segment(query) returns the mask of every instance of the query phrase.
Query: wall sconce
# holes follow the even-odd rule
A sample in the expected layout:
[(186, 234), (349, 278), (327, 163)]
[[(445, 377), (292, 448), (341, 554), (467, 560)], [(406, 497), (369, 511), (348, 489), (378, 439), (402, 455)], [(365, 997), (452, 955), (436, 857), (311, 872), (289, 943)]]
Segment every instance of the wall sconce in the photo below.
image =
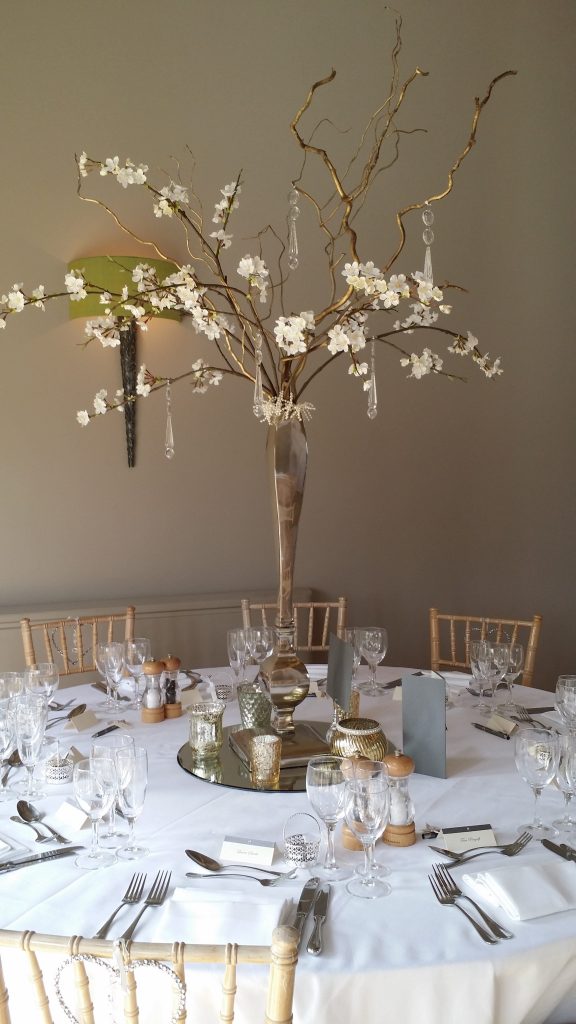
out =
[[(88, 293), (86, 298), (69, 302), (69, 317), (95, 319), (104, 316), (105, 307), (99, 299), (103, 291), (111, 295), (111, 308), (121, 301), (122, 289), (128, 288), (128, 303), (141, 306), (153, 313), (153, 319), (161, 318), (175, 320), (181, 320), (181, 312), (169, 309), (159, 310), (147, 306), (132, 279), (132, 272), (141, 262), (151, 266), (157, 271), (158, 281), (179, 270), (176, 264), (164, 259), (152, 259), (142, 256), (94, 256), (75, 259), (68, 264), (68, 270), (82, 271)], [(137, 361), (136, 347), (137, 339), (137, 327), (135, 319), (129, 315), (116, 317), (120, 338), (120, 360), (123, 390), (127, 399), (136, 398)], [(136, 432), (136, 400), (127, 400), (124, 405), (124, 409), (128, 466), (132, 468), (135, 464)]]

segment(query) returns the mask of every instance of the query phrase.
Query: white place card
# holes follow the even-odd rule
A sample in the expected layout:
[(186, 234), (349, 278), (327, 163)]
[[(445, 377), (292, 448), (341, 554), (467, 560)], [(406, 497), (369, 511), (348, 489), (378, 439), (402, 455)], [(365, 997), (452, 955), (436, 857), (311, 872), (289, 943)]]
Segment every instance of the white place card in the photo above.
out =
[(517, 728), (517, 724), (502, 716), (496, 713), (493, 713), (486, 722), (486, 727), (511, 735)]
[(194, 688), (182, 692), (181, 697), (181, 703), (183, 709), (192, 705), (203, 702), (202, 696), (198, 689)]
[(490, 846), (496, 846), (496, 839), (491, 825), (487, 824), (449, 828), (441, 830), (438, 834), (438, 838), (448, 852), (461, 853), (471, 849)]
[(50, 816), (51, 823), (59, 830), (65, 834), (66, 830), (73, 831), (78, 831), (90, 826), (90, 817), (83, 812), (78, 806), (68, 801), (64, 801), (59, 807), (55, 813)]
[(82, 732), (89, 729), (92, 729), (101, 724), (100, 721), (92, 710), (88, 709), (86, 711), (71, 718), (65, 727), (67, 731)]
[(221, 859), (266, 867), (272, 864), (275, 851), (275, 842), (231, 836), (225, 836), (220, 853)]

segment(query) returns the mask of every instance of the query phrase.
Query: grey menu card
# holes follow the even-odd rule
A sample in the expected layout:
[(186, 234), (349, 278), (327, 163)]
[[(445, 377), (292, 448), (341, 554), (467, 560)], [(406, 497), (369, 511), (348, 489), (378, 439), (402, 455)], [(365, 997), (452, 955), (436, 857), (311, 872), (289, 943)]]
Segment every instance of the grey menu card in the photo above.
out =
[(444, 678), (436, 674), (417, 673), (402, 677), (403, 752), (414, 759), (416, 773), (441, 778), (446, 778), (446, 686)]
[(343, 710), (348, 708), (351, 695), (354, 653), (352, 646), (331, 633), (330, 637), (326, 691)]

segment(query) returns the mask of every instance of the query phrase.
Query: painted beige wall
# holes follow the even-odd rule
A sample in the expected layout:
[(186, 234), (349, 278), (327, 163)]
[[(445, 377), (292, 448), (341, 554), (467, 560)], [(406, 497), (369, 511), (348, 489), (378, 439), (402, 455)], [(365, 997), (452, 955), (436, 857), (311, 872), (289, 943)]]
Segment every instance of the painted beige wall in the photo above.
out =
[[(472, 329), (492, 355), (502, 354), (507, 373), (493, 386), (471, 372), (467, 386), (438, 379), (407, 381), (392, 352), (378, 354), (379, 416), (373, 424), (365, 416), (365, 398), (338, 361), (310, 395), (319, 410), (309, 427), (310, 463), (297, 563), (297, 582), (349, 596), (352, 620), (389, 626), (391, 664), (423, 663), (427, 653), (427, 609), (431, 604), (483, 614), (545, 615), (536, 681), (551, 686), (558, 672), (576, 670), (574, 598), (576, 490), (573, 309), (574, 40), (576, 9), (572, 0), (483, 0), (398, 0), (404, 19), (403, 78), (418, 64), (431, 73), (413, 86), (401, 125), (430, 131), (403, 138), (403, 152), (360, 219), (362, 257), (384, 260), (394, 244), (394, 210), (444, 186), (445, 170), (466, 140), (473, 100), (502, 69), (517, 68), (518, 76), (501, 84), (483, 118), (477, 146), (436, 217), (435, 272), (470, 289), (455, 296), (454, 325)], [(0, 207), (0, 290), (20, 281), (58, 288), (68, 259), (101, 251), (127, 252), (127, 243), (103, 212), (76, 199), (74, 153), (85, 149), (93, 156), (121, 155), (165, 169), (190, 146), (198, 161), (195, 182), (209, 212), (222, 186), (242, 168), (245, 184), (237, 223), (235, 258), (254, 246), (247, 238), (268, 221), (285, 230), (286, 195), (301, 160), (286, 127), (313, 81), (335, 67), (339, 76), (316, 108), (342, 129), (356, 129), (386, 93), (394, 23), (380, 0), (297, 0), (123, 1), (21, 0), (2, 21)], [(13, 319), (1, 338), (0, 389), (0, 606), (24, 611), (35, 604), (172, 594), (211, 593), (274, 586), (273, 548), (263, 453), (265, 432), (252, 416), (250, 390), (236, 381), (205, 397), (193, 397), (185, 384), (173, 395), (177, 458), (163, 459), (163, 402), (153, 398), (140, 409), (138, 465), (126, 470), (120, 417), (113, 413), (82, 431), (74, 419), (100, 386), (118, 387), (115, 354), (98, 348), (81, 349), (79, 324), (67, 322), (63, 305)], [(174, 375), (203, 351), (192, 331), (169, 324), (150, 332), (141, 355), (156, 371)], [(288, 304), (297, 310), (318, 304), (319, 267), (310, 214), (300, 217), (303, 266), (288, 286)], [(106, 193), (142, 234), (153, 232), (167, 244), (172, 231), (117, 188)], [(415, 219), (401, 266), (409, 272), (422, 265), (421, 223)], [(180, 242), (169, 243), (176, 258), (184, 256)]]

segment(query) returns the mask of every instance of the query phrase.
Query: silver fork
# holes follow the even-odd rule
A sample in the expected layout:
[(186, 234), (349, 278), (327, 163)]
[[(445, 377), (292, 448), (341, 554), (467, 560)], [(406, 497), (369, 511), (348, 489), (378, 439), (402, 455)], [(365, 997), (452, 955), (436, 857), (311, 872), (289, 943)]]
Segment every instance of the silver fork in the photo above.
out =
[(490, 929), (497, 938), (508, 939), (514, 938), (514, 934), (500, 924), (491, 917), (469, 896), (464, 893), (459, 887), (445, 865), (435, 864), (433, 868), (434, 875), (436, 879), (440, 884), (444, 892), (449, 896), (453, 896), (456, 900), (460, 898), (465, 899), (474, 907), (484, 922)]
[(430, 875), (428, 877), (435, 896), (439, 903), (444, 906), (452, 906), (459, 910), (468, 919), (482, 939), (489, 944), (495, 944), (499, 941), (481, 926), (461, 905), (457, 903), (455, 897), (447, 895), (445, 891), (441, 888), (439, 883), (434, 876)]
[(196, 879), (225, 879), (246, 878), (257, 882), (263, 887), (273, 886), (279, 883), (283, 877), (287, 877), (292, 878), (292, 875), (264, 879), (256, 877), (255, 875), (228, 872), (224, 873), (206, 874), (201, 873), (187, 872), (185, 877)]
[(122, 939), (127, 940), (131, 938), (138, 923), (141, 917), (147, 908), (151, 906), (160, 906), (165, 900), (168, 890), (171, 878), (171, 872), (165, 871), (159, 871), (145, 900), (144, 905), (132, 923), (120, 937)]
[(93, 938), (104, 939), (112, 922), (119, 911), (125, 904), (135, 904), (140, 902), (146, 880), (146, 874), (136, 874), (133, 875), (123, 898), (120, 903), (94, 936)]
[(509, 857), (513, 857), (522, 851), (532, 839), (532, 835), (525, 830), (514, 842), (508, 844), (485, 847), (474, 850), (467, 850), (460, 853), (456, 853), (430, 845), (428, 848), (449, 858), (445, 865), (449, 867), (467, 862), (475, 857), (495, 852)]
[(515, 705), (515, 710), (510, 714), (510, 718), (518, 720), (520, 722), (536, 725), (550, 731), (556, 731), (552, 725), (538, 721), (531, 716), (527, 708), (520, 705)]

